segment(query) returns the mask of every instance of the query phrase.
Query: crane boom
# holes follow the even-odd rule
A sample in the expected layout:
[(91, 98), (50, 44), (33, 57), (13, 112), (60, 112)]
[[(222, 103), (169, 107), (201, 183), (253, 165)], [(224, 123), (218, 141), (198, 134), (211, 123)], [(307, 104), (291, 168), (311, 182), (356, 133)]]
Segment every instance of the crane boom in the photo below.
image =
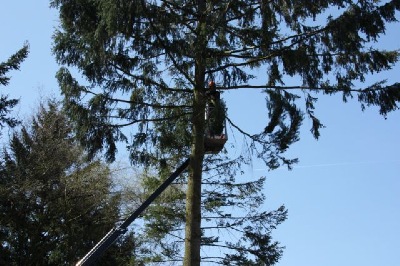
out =
[(190, 159), (188, 158), (152, 193), (149, 197), (123, 222), (119, 225), (113, 228), (92, 248), (81, 260), (76, 263), (76, 266), (86, 266), (90, 265), (104, 253), (117, 239), (117, 238), (126, 233), (128, 226), (149, 206), (169, 185), (189, 166)]

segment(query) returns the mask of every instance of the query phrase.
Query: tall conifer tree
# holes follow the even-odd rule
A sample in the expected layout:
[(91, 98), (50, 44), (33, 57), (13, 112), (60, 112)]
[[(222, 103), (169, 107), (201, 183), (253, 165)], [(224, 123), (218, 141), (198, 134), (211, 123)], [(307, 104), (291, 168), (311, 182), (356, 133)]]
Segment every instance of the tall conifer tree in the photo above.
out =
[[(230, 178), (229, 169), (248, 158), (241, 157), (226, 164), (228, 168), (222, 168), (223, 162), (204, 159), (204, 147), (206, 92), (207, 81), (215, 80), (221, 90), (257, 88), (265, 95), (269, 120), (262, 132), (250, 134), (243, 131), (228, 118), (230, 124), (251, 139), (253, 152), (272, 169), (284, 164), (290, 165), (296, 161), (287, 159), (282, 155), (290, 145), (299, 139), (299, 128), (305, 116), (312, 121), (312, 134), (317, 138), (322, 124), (313, 112), (317, 92), (328, 95), (342, 93), (344, 101), (355, 94), (363, 107), (374, 105), (379, 106), (382, 115), (397, 109), (400, 96), (399, 83), (388, 84), (381, 82), (360, 87), (355, 85), (365, 81), (367, 75), (390, 69), (398, 60), (399, 52), (380, 50), (376, 45), (380, 37), (385, 34), (387, 24), (396, 21), (396, 13), (400, 8), (400, 0), (384, 1), (367, 0), (359, 1), (341, 0), (335, 1), (251, 0), (247, 1), (175, 0), (97, 0), (52, 0), (52, 5), (60, 10), (61, 27), (55, 34), (54, 51), (58, 62), (65, 66), (57, 73), (68, 113), (78, 124), (80, 138), (92, 155), (103, 149), (109, 161), (115, 159), (117, 141), (128, 141), (132, 162), (162, 169), (189, 155), (191, 159), (186, 190), (186, 224), (184, 265), (200, 265), (200, 247), (202, 238), (201, 217), (202, 183), (202, 170), (219, 166), (218, 173)], [(67, 67), (77, 68), (85, 78), (82, 82), (73, 77)], [(262, 243), (260, 238), (248, 239), (256, 230), (244, 231), (244, 241)], [(286, 77), (299, 77), (300, 85), (285, 86)], [(275, 263), (259, 256), (254, 263)], [(259, 69), (264, 77), (255, 77), (251, 69)], [(132, 132), (132, 140), (126, 137), (124, 127)], [(242, 248), (240, 254), (253, 252)], [(242, 255), (240, 263), (247, 263)]]

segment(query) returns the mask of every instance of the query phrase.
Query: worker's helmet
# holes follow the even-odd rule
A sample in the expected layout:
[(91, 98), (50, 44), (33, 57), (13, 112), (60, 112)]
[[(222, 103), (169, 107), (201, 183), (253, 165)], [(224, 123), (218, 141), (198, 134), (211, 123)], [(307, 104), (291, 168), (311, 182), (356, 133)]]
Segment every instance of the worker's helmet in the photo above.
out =
[(209, 81), (208, 85), (210, 89), (215, 89), (215, 83), (212, 79), (211, 81)]

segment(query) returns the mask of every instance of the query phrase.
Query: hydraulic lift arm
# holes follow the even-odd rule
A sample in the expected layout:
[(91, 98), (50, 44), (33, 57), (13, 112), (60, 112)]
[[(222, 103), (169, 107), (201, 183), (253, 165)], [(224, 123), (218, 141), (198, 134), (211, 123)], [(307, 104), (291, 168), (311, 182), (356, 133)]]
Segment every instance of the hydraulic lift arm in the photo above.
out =
[(190, 160), (191, 159), (188, 158), (156, 189), (154, 193), (150, 195), (148, 199), (143, 202), (127, 219), (118, 226), (117, 226), (112, 229), (75, 265), (77, 266), (86, 265), (84, 266), (91, 265), (97, 259), (122, 235), (127, 232), (127, 227), (152, 203), (181, 173), (188, 167)]

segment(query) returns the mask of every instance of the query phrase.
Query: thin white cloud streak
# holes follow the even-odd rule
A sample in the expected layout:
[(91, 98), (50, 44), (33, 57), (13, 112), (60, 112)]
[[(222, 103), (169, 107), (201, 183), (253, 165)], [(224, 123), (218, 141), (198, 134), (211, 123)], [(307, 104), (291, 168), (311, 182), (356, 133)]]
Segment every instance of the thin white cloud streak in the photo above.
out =
[[(395, 163), (399, 163), (399, 167), (400, 165), (400, 160), (394, 160), (390, 161), (372, 161), (354, 162), (350, 162), (330, 163), (317, 164), (309, 165), (293, 165), (293, 169), (310, 168), (328, 167), (345, 166), (359, 165), (372, 164), (380, 164)], [(253, 170), (256, 171), (265, 171), (270, 169), (264, 168), (257, 168)], [(275, 170), (282, 170), (287, 169), (287, 167), (280, 167)]]

